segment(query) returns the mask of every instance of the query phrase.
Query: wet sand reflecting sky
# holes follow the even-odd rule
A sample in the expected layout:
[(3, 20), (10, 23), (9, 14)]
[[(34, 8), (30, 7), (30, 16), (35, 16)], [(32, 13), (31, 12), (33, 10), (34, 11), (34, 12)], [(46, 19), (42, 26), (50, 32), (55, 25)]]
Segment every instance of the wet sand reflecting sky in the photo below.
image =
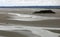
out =
[[(31, 26), (44, 27), (59, 27), (60, 29), (60, 19), (50, 20), (37, 21), (32, 22), (34, 21), (19, 21), (13, 20), (15, 21), (11, 20), (7, 20), (8, 17), (9, 19), (8, 15), (8, 11), (9, 12), (18, 13), (28, 14), (32, 14), (32, 12), (41, 10), (41, 9), (0, 9), (0, 12), (7, 12), (6, 14), (0, 14), (0, 22), (1, 24), (0, 25), (3, 25), (8, 24), (6, 25), (11, 24), (20, 25)], [(13, 37), (29, 37), (25, 35), (22, 35), (26, 33), (25, 31), (25, 33), (23, 32), (23, 34), (19, 33), (15, 32), (5, 31), (0, 30), (0, 36)], [(49, 16), (53, 17), (52, 16), (56, 17), (60, 17), (60, 9), (51, 9), (57, 13), (58, 14), (44, 14), (46, 15), (42, 14), (41, 15), (39, 14), (35, 14), (41, 16), (46, 16), (51, 17)], [(30, 33), (27, 33), (29, 36), (34, 37), (30, 35), (32, 35), (32, 33), (28, 34)], [(50, 31), (55, 32), (57, 31), (52, 31), (52, 30)], [(56, 33), (60, 33), (60, 31), (58, 32)], [(42, 9), (42, 11), (43, 10), (45, 9)], [(3, 24), (4, 23), (6, 24)], [(39, 37), (40, 37), (40, 36), (39, 35)]]
[[(17, 13), (30, 14), (32, 14), (32, 12), (42, 10), (44, 10), (44, 9), (36, 8), (35, 9), (31, 8), (32, 9), (26, 8), (21, 9), (23, 8), (19, 9), (21, 8), (15, 8), (11, 9), (7, 8), (3, 9), (5, 8), (0, 8), (0, 13), (2, 12), (6, 12), (4, 14), (0, 14), (0, 19), (0, 23), (4, 23), (8, 24), (6, 23), (11, 24), (17, 24), (22, 25), (20, 24), (24, 25), (33, 26), (37, 26), (41, 27), (39, 26), (43, 27), (41, 26), (52, 27), (60, 27), (60, 19), (53, 20), (49, 20), (37, 21), (33, 21), (35, 22), (31, 21), (32, 22), (27, 21), (19, 21), (13, 20), (15, 21), (11, 20), (7, 20), (8, 17), (9, 19), (8, 14), (8, 12)], [(56, 14), (38, 14), (36, 15), (43, 16), (48, 16), (51, 17), (49, 16), (54, 17), (52, 16), (56, 17), (60, 17), (60, 9), (50, 9), (56, 12)], [(46, 8), (45, 11), (46, 10), (47, 10)], [(48, 10), (50, 10), (49, 8)]]
[(24, 35), (16, 32), (4, 31), (0, 30), (0, 36), (12, 37), (28, 37)]

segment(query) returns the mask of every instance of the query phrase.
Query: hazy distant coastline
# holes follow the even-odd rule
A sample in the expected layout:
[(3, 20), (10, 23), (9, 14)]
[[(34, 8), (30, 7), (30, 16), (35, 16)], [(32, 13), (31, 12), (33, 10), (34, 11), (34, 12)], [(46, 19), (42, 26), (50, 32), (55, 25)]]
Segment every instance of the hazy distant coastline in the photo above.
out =
[(60, 6), (0, 6), (0, 8), (42, 8), (53, 9), (60, 9)]

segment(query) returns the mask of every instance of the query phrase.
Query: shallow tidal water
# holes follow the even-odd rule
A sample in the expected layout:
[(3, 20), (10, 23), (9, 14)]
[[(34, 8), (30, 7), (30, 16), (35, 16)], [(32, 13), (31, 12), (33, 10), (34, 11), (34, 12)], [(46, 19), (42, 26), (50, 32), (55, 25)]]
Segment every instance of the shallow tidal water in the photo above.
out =
[[(56, 28), (60, 28), (60, 19), (47, 20), (37, 21), (22, 21), (12, 20), (8, 20), (9, 16), (8, 12), (9, 13), (13, 13), (26, 14), (35, 15), (42, 16), (47, 17), (45, 16), (50, 17), (60, 17), (60, 9), (51, 9), (52, 10), (56, 12), (56, 14), (33, 14), (34, 11), (45, 10), (43, 9), (32, 9), (34, 8), (28, 9), (30, 8), (26, 9), (25, 8), (23, 9), (13, 8), (15, 9), (4, 8), (6, 9), (0, 8), (0, 25), (4, 26), (9, 25), (7, 26), (14, 24), (13, 26), (18, 25), (28, 26), (35, 27), (45, 27)], [(33, 32), (29, 30), (27, 31), (28, 30), (24, 31), (26, 30), (20, 31), (22, 30), (9, 31), (0, 30), (0, 36), (2, 37), (42, 37), (32, 33)], [(49, 30), (47, 31), (51, 31), (51, 32), (60, 34), (60, 30)], [(47, 10), (47, 9), (46, 8), (46, 10)], [(37, 32), (38, 32), (38, 31), (37, 30)], [(29, 36), (27, 36), (27, 35), (28, 35)], [(54, 36), (53, 35), (53, 37), (54, 37)], [(57, 37), (58, 37), (58, 36), (57, 35)], [(49, 10), (50, 10), (50, 9), (49, 9)]]

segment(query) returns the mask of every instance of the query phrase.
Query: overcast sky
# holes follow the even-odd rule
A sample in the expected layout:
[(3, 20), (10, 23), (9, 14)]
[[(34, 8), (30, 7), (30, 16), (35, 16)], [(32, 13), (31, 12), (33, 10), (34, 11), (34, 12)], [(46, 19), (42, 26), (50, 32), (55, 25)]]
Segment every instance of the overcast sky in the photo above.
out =
[(0, 0), (0, 6), (52, 6), (50, 5), (55, 6), (59, 6), (60, 4), (60, 0)]

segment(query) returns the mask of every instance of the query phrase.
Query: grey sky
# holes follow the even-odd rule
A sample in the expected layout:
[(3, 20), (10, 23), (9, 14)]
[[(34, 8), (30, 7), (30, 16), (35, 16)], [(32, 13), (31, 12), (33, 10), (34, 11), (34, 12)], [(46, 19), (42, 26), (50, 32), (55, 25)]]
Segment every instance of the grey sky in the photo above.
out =
[(45, 6), (50, 6), (48, 5), (52, 6), (50, 5), (56, 6), (60, 5), (60, 3), (59, 5), (60, 1), (59, 3), (60, 0), (4, 0), (0, 0), (0, 6), (42, 6), (40, 5)]

